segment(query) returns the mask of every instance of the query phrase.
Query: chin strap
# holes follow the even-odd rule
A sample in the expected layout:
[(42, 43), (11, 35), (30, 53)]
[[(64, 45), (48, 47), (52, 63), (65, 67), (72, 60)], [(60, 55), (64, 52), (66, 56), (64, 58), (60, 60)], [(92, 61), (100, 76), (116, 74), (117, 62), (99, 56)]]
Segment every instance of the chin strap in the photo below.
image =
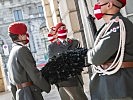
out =
[(113, 16), (115, 14), (106, 14), (105, 12), (105, 15)]
[(121, 67), (123, 60), (124, 56), (125, 46), (126, 35), (125, 26), (122, 20), (117, 17), (117, 18), (112, 20), (106, 25), (105, 26), (101, 31), (97, 37), (95, 42), (94, 45), (95, 46), (99, 41), (102, 36), (106, 35), (107, 32), (113, 23), (117, 21), (118, 23), (119, 21), (120, 29), (120, 36), (119, 47), (115, 58), (112, 64), (106, 69), (104, 69), (100, 66), (93, 66), (94, 73), (100, 73), (102, 75), (110, 75), (116, 73)]

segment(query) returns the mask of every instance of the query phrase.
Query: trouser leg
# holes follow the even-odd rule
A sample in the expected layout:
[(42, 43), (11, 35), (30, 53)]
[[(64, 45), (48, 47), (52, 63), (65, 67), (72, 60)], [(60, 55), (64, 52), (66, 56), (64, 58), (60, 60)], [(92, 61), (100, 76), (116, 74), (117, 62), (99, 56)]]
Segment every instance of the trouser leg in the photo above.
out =
[(68, 87), (64, 87), (67, 93), (72, 96), (73, 100), (88, 100), (88, 99), (84, 92), (83, 88), (79, 85), (78, 86)]
[(61, 87), (59, 88), (59, 92), (61, 99), (62, 100), (71, 100), (70, 97), (64, 89), (65, 88)]

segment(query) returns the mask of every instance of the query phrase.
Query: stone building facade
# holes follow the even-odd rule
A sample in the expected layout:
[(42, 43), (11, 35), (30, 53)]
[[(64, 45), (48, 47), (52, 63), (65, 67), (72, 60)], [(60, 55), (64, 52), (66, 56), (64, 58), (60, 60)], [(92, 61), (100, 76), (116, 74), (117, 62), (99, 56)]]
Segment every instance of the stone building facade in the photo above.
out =
[[(40, 29), (41, 27), (45, 27), (45, 21), (43, 9), (41, 0), (0, 0), (0, 52), (2, 55), (5, 64), (6, 63), (12, 44), (12, 43), (8, 35), (8, 31), (7, 30), (10, 23), (17, 21), (21, 21), (25, 23), (28, 27), (28, 32), (30, 36), (30, 41), (29, 48), (30, 48), (32, 53), (36, 60), (43, 59), (44, 57), (45, 52), (46, 54), (46, 48), (45, 50), (46, 45), (45, 45), (44, 41), (46, 41), (46, 36), (42, 35), (44, 34), (39, 34), (41, 33)], [(7, 47), (5, 50), (4, 47)]]
[[(40, 59), (42, 62), (42, 58), (43, 60), (47, 60), (47, 43), (48, 43), (46, 34), (42, 34), (42, 33), (47, 32), (46, 26), (43, 9), (41, 0), (0, 0), (0, 54), (2, 59), (0, 59), (0, 62), (4, 63), (0, 66), (4, 71), (6, 73), (1, 76), (0, 77), (5, 77), (2, 79), (6, 79), (8, 83), (7, 67), (6, 65), (10, 51), (12, 46), (12, 42), (9, 36), (8, 35), (8, 26), (13, 22), (20, 21), (25, 23), (28, 27), (28, 32), (30, 36), (30, 41), (28, 45), (37, 63), (40, 63)], [(0, 80), (0, 84), (1, 84), (4, 86), (3, 82), (5, 81)], [(43, 28), (43, 32), (42, 30)], [(1, 68), (0, 70), (1, 72)]]

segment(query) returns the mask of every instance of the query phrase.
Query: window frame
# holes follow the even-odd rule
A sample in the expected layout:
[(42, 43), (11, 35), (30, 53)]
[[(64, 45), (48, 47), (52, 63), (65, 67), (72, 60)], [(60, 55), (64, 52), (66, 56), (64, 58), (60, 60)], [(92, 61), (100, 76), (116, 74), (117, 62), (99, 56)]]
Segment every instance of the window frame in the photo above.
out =
[(43, 7), (44, 6), (40, 5), (38, 7), (38, 12), (41, 17), (45, 16), (44, 15), (44, 12)]
[(14, 16), (14, 20), (17, 21), (22, 21), (23, 19), (23, 14), (21, 9), (18, 9), (13, 11)]

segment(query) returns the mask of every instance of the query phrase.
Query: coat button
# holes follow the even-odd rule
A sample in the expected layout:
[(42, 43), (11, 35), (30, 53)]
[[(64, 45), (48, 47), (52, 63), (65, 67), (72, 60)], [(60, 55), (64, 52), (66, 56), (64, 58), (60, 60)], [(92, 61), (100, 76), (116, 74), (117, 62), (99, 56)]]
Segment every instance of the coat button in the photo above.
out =
[(36, 91), (37, 91), (37, 89), (33, 89)]

